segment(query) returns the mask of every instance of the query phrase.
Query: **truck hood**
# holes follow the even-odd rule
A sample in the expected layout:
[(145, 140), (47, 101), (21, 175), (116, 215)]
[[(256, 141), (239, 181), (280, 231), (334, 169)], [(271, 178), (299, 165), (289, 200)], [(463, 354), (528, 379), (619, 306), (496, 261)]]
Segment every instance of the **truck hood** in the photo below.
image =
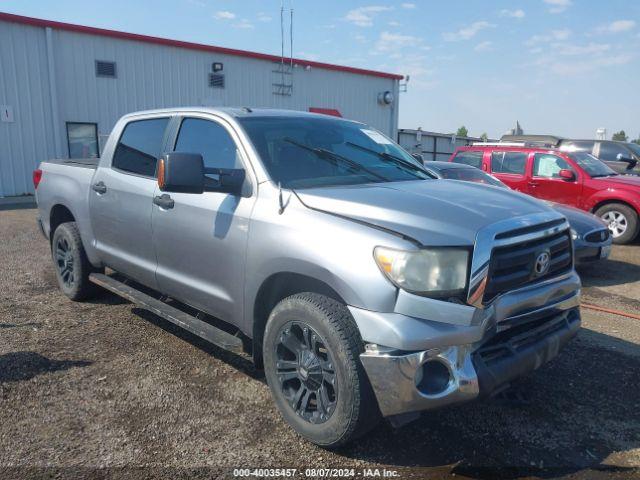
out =
[(593, 178), (594, 181), (605, 182), (608, 184), (612, 184), (623, 187), (631, 187), (632, 190), (640, 191), (640, 176), (632, 175), (615, 175), (617, 176), (605, 177), (599, 177)]
[(342, 187), (316, 188), (295, 191), (302, 203), (310, 208), (368, 223), (409, 237), (424, 245), (458, 246), (474, 244), (477, 232), (483, 227), (506, 219), (544, 212), (552, 211), (548, 206), (532, 197), (501, 188), (451, 180), (420, 180), (405, 182), (395, 182)]

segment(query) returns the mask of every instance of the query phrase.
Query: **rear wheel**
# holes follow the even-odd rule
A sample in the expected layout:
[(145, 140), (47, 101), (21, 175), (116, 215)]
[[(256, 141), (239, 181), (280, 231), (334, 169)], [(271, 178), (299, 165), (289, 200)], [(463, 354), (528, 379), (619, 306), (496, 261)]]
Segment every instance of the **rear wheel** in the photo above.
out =
[(89, 281), (89, 274), (95, 270), (90, 263), (83, 247), (78, 228), (75, 222), (67, 222), (58, 226), (53, 234), (51, 246), (53, 262), (59, 286), (63, 293), (72, 300), (79, 301), (87, 298), (96, 292), (97, 287)]
[(302, 293), (283, 299), (272, 311), (266, 327), (263, 349), (265, 374), (277, 407), (286, 421), (301, 435), (311, 442), (324, 447), (338, 447), (359, 436), (375, 426), (380, 417), (374, 395), (359, 358), (363, 347), (359, 332), (347, 308), (339, 302), (325, 296), (311, 293)]
[(638, 232), (638, 214), (630, 207), (626, 205), (618, 203), (611, 203), (599, 208), (595, 213), (599, 217), (607, 224), (611, 233), (613, 243), (620, 244), (625, 244), (631, 242), (636, 236)]

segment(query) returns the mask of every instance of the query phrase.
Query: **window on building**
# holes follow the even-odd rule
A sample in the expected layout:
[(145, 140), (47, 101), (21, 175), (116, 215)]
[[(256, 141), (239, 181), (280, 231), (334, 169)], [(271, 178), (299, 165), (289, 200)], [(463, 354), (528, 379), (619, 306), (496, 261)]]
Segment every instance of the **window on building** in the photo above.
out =
[(483, 151), (461, 151), (456, 154), (452, 162), (459, 163), (469, 165), (478, 168), (482, 168)]
[(66, 126), (67, 130), (68, 152), (70, 158), (95, 158), (99, 157), (99, 149), (97, 127), (97, 123), (87, 123), (67, 122)]
[(561, 178), (559, 174), (560, 170), (567, 169), (571, 169), (570, 164), (562, 158), (551, 154), (534, 154), (533, 175), (537, 177), (556, 178)]
[(115, 151), (112, 167), (135, 174), (152, 177), (155, 175), (157, 161), (162, 152), (164, 135), (169, 119), (165, 118), (154, 118), (154, 119), (134, 121), (126, 125)]
[(215, 122), (208, 120), (193, 118), (187, 118), (182, 121), (175, 147), (175, 152), (192, 153), (198, 153), (202, 155), (205, 168), (242, 168), (242, 164), (239, 158), (239, 153), (235, 143), (226, 129), (221, 125)]
[(493, 173), (510, 174), (524, 175), (526, 166), (527, 157), (527, 153), (521, 152), (493, 152), (491, 158), (491, 167)]

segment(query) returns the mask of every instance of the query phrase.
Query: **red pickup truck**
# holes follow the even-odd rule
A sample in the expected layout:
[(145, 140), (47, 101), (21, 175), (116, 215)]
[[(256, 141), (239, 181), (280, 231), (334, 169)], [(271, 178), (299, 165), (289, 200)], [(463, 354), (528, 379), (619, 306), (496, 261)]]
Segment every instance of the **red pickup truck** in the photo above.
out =
[(480, 144), (456, 148), (449, 161), (471, 165), (493, 174), (513, 189), (526, 193), (538, 198), (565, 204), (595, 213), (609, 225), (614, 243), (625, 244), (634, 240), (640, 227), (638, 219), (640, 211), (640, 176), (622, 175), (617, 173), (604, 163), (586, 152), (569, 152), (527, 145), (503, 143), (499, 144)]

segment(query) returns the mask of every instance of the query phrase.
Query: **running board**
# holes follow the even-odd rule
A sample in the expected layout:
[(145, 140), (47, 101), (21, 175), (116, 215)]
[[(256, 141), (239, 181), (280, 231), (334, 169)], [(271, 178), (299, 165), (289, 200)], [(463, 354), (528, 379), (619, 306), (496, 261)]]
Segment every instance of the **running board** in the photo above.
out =
[(90, 281), (128, 300), (143, 309), (151, 312), (205, 340), (221, 348), (237, 353), (243, 353), (243, 344), (241, 339), (225, 331), (215, 327), (166, 303), (111, 277), (104, 274), (92, 273), (89, 277)]

